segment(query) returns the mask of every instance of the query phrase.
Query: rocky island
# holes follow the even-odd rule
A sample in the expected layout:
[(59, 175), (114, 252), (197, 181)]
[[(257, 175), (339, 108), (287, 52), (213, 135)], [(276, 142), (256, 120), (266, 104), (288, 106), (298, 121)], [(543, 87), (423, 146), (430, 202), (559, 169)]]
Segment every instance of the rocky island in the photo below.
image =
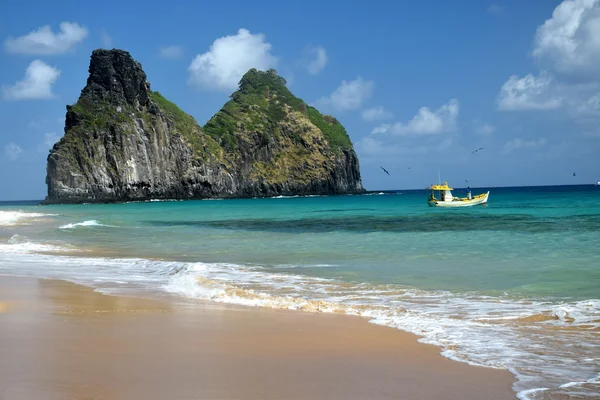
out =
[(345, 129), (335, 118), (321, 113), (292, 94), (286, 86), (286, 81), (272, 69), (265, 72), (251, 69), (240, 80), (239, 89), (230, 96), (230, 100), (202, 127), (189, 115), (157, 92), (152, 90), (141, 65), (127, 51), (98, 49), (92, 52), (87, 83), (76, 103), (67, 107), (64, 135), (52, 148), (47, 160), (47, 177), (48, 193), (44, 204), (111, 202), (157, 199), (181, 199), (257, 197), (284, 195), (363, 193), (358, 159)]

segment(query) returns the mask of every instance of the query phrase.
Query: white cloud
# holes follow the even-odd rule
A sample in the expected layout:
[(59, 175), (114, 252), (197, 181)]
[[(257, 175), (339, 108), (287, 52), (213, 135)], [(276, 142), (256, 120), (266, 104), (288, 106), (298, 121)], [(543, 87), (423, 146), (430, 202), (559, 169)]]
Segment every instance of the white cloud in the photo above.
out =
[(522, 78), (513, 75), (502, 86), (497, 100), (498, 108), (502, 110), (552, 110), (560, 107), (562, 102), (562, 98), (553, 93), (555, 83), (550, 75), (543, 70), (538, 77), (529, 74)]
[(325, 48), (321, 46), (309, 46), (305, 51), (307, 58), (310, 58), (310, 61), (306, 61), (305, 66), (307, 70), (311, 75), (315, 75), (322, 71), (326, 65), (328, 61), (328, 57), (327, 52)]
[(448, 103), (441, 106), (437, 110), (433, 111), (427, 107), (421, 107), (418, 112), (411, 120), (406, 123), (398, 122), (394, 124), (383, 124), (373, 129), (371, 133), (376, 134), (388, 133), (395, 135), (433, 135), (453, 131), (456, 127), (456, 122), (459, 112), (459, 103), (457, 99), (451, 99)]
[(59, 24), (61, 30), (55, 34), (49, 25), (43, 26), (23, 36), (15, 38), (11, 37), (7, 38), (4, 43), (5, 48), (8, 53), (48, 55), (63, 54), (73, 50), (77, 44), (85, 39), (88, 34), (88, 29), (75, 22), (63, 22)]
[(533, 74), (529, 74), (522, 78), (511, 76), (501, 89), (497, 101), (499, 110), (550, 110), (561, 109), (566, 111), (579, 122), (593, 114), (596, 118), (600, 116), (600, 69), (596, 66), (600, 65), (600, 0), (565, 0), (554, 9), (552, 16), (537, 28), (531, 55), (542, 69), (537, 77)]
[(102, 45), (104, 49), (112, 49), (113, 45), (113, 42), (111, 37), (105, 29), (102, 29), (101, 32), (101, 39)]
[(492, 136), (496, 129), (496, 127), (490, 124), (477, 121), (475, 123), (475, 133), (482, 136)]
[(178, 45), (173, 45), (169, 46), (164, 46), (159, 48), (159, 57), (164, 58), (174, 59), (182, 57), (184, 52), (183, 47)]
[(600, 0), (565, 0), (555, 8), (551, 18), (545, 21), (543, 25), (539, 26), (536, 33), (532, 55), (544, 67), (560, 74), (574, 75), (579, 79), (586, 77), (599, 78), (600, 74), (598, 67), (600, 60)]
[(239, 29), (236, 35), (224, 36), (215, 40), (208, 51), (195, 57), (188, 68), (190, 85), (197, 87), (228, 92), (236, 89), (241, 78), (251, 67), (260, 70), (266, 70), (276, 66), (278, 59), (271, 54), (271, 44), (267, 43), (263, 34), (251, 34), (247, 29)]
[(58, 78), (60, 74), (59, 70), (47, 64), (40, 60), (36, 59), (27, 67), (24, 79), (11, 86), (3, 86), (3, 90), (4, 98), (8, 100), (20, 100), (43, 99), (53, 98), (52, 86)]
[(12, 142), (6, 145), (5, 145), (4, 149), (6, 157), (10, 160), (13, 161), (17, 160), (22, 152), (23, 151), (21, 147), (16, 144)]
[(393, 114), (380, 105), (375, 107), (363, 110), (362, 114), (362, 118), (367, 121), (372, 121), (388, 119), (393, 117)]
[(515, 138), (505, 143), (504, 150), (507, 153), (513, 152), (513, 151), (521, 149), (530, 149), (539, 148), (546, 145), (547, 141), (544, 137), (536, 140), (526, 140), (519, 138)]
[(325, 105), (330, 105), (339, 110), (352, 110), (360, 108), (365, 101), (370, 98), (374, 89), (374, 81), (364, 81), (360, 75), (357, 79), (350, 81), (343, 80), (338, 88), (328, 97), (322, 97), (316, 102)]

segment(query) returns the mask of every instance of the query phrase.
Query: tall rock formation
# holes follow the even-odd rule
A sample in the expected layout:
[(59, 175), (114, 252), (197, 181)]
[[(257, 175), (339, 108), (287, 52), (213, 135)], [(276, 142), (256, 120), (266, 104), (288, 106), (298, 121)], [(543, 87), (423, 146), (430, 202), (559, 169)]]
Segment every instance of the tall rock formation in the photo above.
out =
[(76, 104), (67, 107), (65, 134), (49, 153), (47, 165), (48, 195), (44, 203), (110, 202), (155, 199), (176, 199), (250, 197), (291, 195), (362, 193), (359, 162), (346, 131), (335, 118), (323, 115), (291, 94), (282, 78), (273, 70), (264, 72), (253, 69), (247, 72), (229, 101), (201, 128), (194, 119), (158, 93), (152, 91), (140, 64), (124, 50), (96, 50), (92, 53), (87, 83)]

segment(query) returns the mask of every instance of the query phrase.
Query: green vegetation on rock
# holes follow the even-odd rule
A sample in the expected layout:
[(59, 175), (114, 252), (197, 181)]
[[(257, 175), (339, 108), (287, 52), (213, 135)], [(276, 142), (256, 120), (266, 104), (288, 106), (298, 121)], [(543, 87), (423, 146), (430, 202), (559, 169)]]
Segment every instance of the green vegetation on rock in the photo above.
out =
[[(205, 124), (203, 131), (216, 140), (228, 151), (234, 151), (238, 148), (240, 140), (245, 132), (256, 132), (262, 134), (265, 138), (272, 137), (277, 137), (281, 134), (278, 125), (288, 114), (289, 110), (298, 111), (307, 116), (310, 121), (321, 130), (333, 152), (339, 153), (341, 148), (350, 149), (352, 145), (344, 127), (333, 117), (321, 114), (313, 107), (308, 106), (303, 100), (296, 97), (287, 89), (285, 79), (279, 76), (273, 68), (265, 72), (252, 69), (242, 77), (239, 83), (239, 90), (233, 93), (230, 101)], [(301, 140), (300, 132), (289, 132), (290, 138), (297, 143)]]
[(220, 147), (212, 138), (202, 134), (201, 128), (192, 116), (184, 112), (175, 104), (171, 102), (164, 97), (157, 91), (149, 91), (149, 98), (156, 103), (166, 116), (170, 119), (173, 124), (174, 132), (180, 134), (184, 139), (192, 148), (195, 154), (201, 159), (206, 160), (212, 157), (218, 159), (222, 156)]
[(78, 115), (79, 119), (86, 128), (103, 128), (112, 123), (123, 123), (128, 121), (127, 116), (122, 112), (118, 112), (116, 108), (109, 103), (97, 102), (93, 102), (86, 98), (80, 98), (77, 103), (71, 106), (70, 110)]
[(332, 116), (320, 114), (314, 107), (309, 106), (307, 110), (308, 116), (311, 122), (321, 130), (329, 143), (335, 151), (339, 151), (340, 148), (349, 149), (352, 147), (351, 141), (344, 127)]

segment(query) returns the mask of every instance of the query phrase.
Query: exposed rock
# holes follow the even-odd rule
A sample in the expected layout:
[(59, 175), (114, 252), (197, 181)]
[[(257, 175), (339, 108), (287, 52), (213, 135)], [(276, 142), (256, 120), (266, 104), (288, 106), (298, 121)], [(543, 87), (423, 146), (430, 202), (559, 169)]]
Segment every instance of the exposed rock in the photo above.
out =
[(182, 199), (228, 197), (252, 197), (290, 195), (362, 193), (359, 162), (346, 131), (333, 117), (325, 116), (292, 95), (285, 86), (285, 82), (273, 69), (266, 72), (251, 70), (240, 80), (240, 87), (222, 109), (202, 129), (192, 117), (164, 98), (160, 93), (152, 91), (140, 64), (123, 50), (96, 50), (92, 53), (87, 84), (76, 104), (67, 107), (65, 134), (49, 153), (47, 167), (48, 195), (44, 203), (108, 202), (157, 199)]

